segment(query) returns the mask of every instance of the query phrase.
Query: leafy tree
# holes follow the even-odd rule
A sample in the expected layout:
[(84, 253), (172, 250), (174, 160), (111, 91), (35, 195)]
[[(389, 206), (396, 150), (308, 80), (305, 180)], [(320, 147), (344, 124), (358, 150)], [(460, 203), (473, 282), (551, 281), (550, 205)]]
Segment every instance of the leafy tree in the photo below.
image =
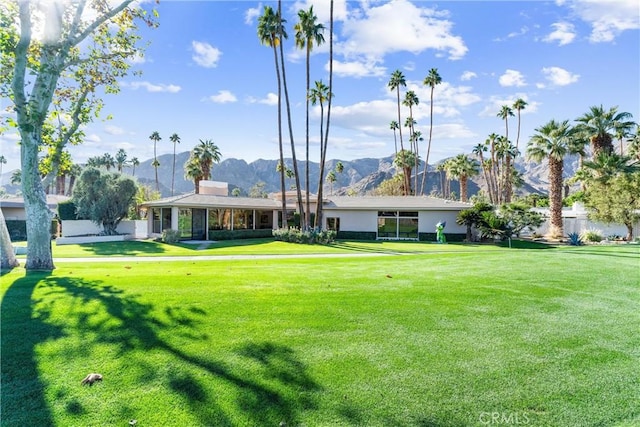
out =
[(456, 223), (461, 226), (466, 226), (466, 242), (472, 242), (472, 228), (481, 224), (483, 220), (483, 212), (492, 212), (494, 209), (492, 205), (484, 202), (475, 203), (472, 208), (461, 210), (456, 219)]
[(159, 168), (160, 164), (160, 163), (157, 158), (157, 143), (162, 139), (158, 131), (154, 131), (149, 137), (149, 139), (153, 141), (154, 145), (154, 159), (152, 163), (153, 168), (154, 166), (155, 173), (156, 191), (159, 191), (158, 166)]
[[(60, 154), (68, 142), (80, 139), (81, 132), (80, 125), (89, 122), (102, 106), (98, 93), (117, 93), (118, 81), (128, 72), (129, 64), (126, 59), (139, 54), (137, 27), (139, 21), (154, 26), (153, 19), (139, 6), (131, 6), (132, 0), (125, 0), (117, 4), (82, 0), (65, 3), (22, 1), (0, 2), (0, 20), (5, 23), (0, 40), (1, 62), (0, 82), (3, 91), (12, 100), (21, 141), (22, 186), (27, 216), (28, 253), (25, 268), (29, 270), (50, 270), (54, 268), (49, 231), (52, 214), (48, 208), (44, 189), (57, 173), (56, 159), (44, 183), (39, 171), (38, 153), (49, 142)], [(48, 132), (46, 123), (62, 111), (67, 112), (68, 120), (59, 123), (52, 137)], [(47, 15), (47, 37), (40, 39), (33, 37), (35, 26), (41, 23), (42, 11)], [(99, 92), (101, 85), (106, 89)]]
[[(296, 32), (295, 37), (297, 47), (306, 51), (306, 116), (305, 120), (306, 140), (305, 184), (306, 198), (306, 213), (310, 213), (310, 201), (309, 190), (310, 186), (309, 177), (309, 112), (310, 72), (310, 58), (314, 45), (318, 46), (325, 42), (323, 34), (325, 28), (324, 25), (317, 23), (317, 17), (313, 11), (313, 6), (310, 6), (308, 11), (302, 10), (298, 12), (299, 21), (294, 27)], [(310, 226), (310, 221), (309, 214), (304, 214), (304, 225), (307, 230)]]
[(426, 178), (428, 171), (428, 165), (431, 147), (433, 126), (433, 97), (435, 86), (441, 84), (442, 80), (438, 72), (437, 68), (432, 68), (424, 79), (423, 84), (430, 87), (430, 126), (427, 150), (424, 166), (420, 193), (424, 193), (424, 187), (426, 182)]
[(262, 181), (259, 181), (259, 182), (252, 186), (249, 191), (249, 197), (254, 198), (267, 198), (269, 194), (265, 191), (266, 183)]
[(159, 200), (161, 197), (160, 193), (148, 185), (144, 184), (137, 184), (137, 191), (134, 200), (134, 204), (130, 207), (128, 215), (128, 219), (136, 220), (143, 219), (143, 212), (140, 206), (143, 203), (149, 201)]
[(134, 180), (121, 174), (104, 172), (96, 168), (89, 167), (83, 171), (75, 187), (72, 198), (77, 208), (78, 215), (86, 217), (95, 223), (102, 226), (105, 235), (117, 235), (117, 225), (128, 215), (130, 207), (135, 203), (135, 196), (137, 192), (137, 186)]
[(404, 187), (405, 181), (402, 172), (394, 175), (393, 177), (382, 182), (380, 184), (374, 191), (374, 195), (379, 196), (400, 196), (404, 195)]
[(518, 236), (527, 229), (532, 230), (540, 226), (544, 221), (543, 216), (539, 213), (531, 210), (526, 204), (519, 202), (514, 202), (510, 203), (504, 204), (500, 207), (500, 216), (505, 219), (508, 224), (510, 229), (514, 235)]
[(180, 137), (175, 133), (170, 136), (170, 140), (173, 144), (173, 161), (172, 174), (171, 195), (172, 197), (174, 194), (175, 171), (176, 151), (176, 145), (180, 143)]
[(233, 197), (239, 197), (241, 195), (242, 191), (239, 187), (237, 187), (233, 189), (231, 193)]

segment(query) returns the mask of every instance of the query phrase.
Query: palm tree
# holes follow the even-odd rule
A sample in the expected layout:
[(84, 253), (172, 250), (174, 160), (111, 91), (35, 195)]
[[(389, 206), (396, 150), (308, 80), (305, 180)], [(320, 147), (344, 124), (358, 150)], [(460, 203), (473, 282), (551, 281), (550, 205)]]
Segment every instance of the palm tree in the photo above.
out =
[[(503, 199), (506, 203), (511, 201), (512, 186), (510, 180), (508, 179), (511, 175), (511, 160), (512, 156), (510, 151), (505, 151), (505, 160), (503, 173), (505, 178), (503, 182), (504, 197)], [(505, 121), (505, 139), (509, 144), (508, 131), (508, 117), (514, 117), (513, 109), (507, 105), (503, 105), (500, 110), (497, 114), (497, 116)]]
[(472, 153), (476, 155), (479, 163), (482, 168), (483, 175), (485, 182), (487, 185), (487, 193), (489, 196), (490, 201), (491, 199), (491, 192), (489, 188), (489, 176), (488, 166), (485, 162), (484, 155), (483, 153), (487, 151), (487, 147), (484, 143), (480, 143), (472, 148)]
[(211, 170), (213, 163), (218, 163), (222, 157), (218, 146), (212, 140), (199, 140), (200, 143), (192, 150), (191, 156), (197, 161), (200, 166), (201, 174), (203, 180), (208, 180), (211, 176)]
[(527, 102), (520, 98), (518, 98), (514, 103), (512, 107), (513, 109), (517, 111), (518, 124), (517, 127), (516, 150), (519, 146), (520, 131), (521, 127), (521, 112), (528, 104)]
[(397, 147), (397, 143), (396, 130), (400, 129), (399, 128), (398, 122), (394, 120), (390, 122), (390, 128), (393, 132), (394, 136), (394, 155), (397, 155), (398, 150)]
[(423, 81), (423, 85), (430, 87), (430, 127), (429, 134), (427, 151), (423, 170), (423, 174), (421, 186), (421, 194), (424, 190), (424, 187), (426, 182), (426, 178), (428, 171), (428, 165), (430, 153), (432, 139), (433, 123), (433, 98), (434, 90), (435, 86), (441, 84), (442, 80), (438, 72), (437, 68), (430, 69), (428, 74)]
[(566, 155), (575, 152), (572, 135), (573, 131), (568, 120), (562, 122), (558, 122), (551, 120), (546, 124), (536, 129), (534, 136), (530, 139), (527, 149), (527, 156), (531, 159), (538, 162), (548, 158), (549, 170), (549, 177), (550, 225), (549, 234), (553, 237), (563, 237), (562, 207), (563, 173), (563, 162)]
[(318, 186), (319, 191), (317, 196), (318, 202), (316, 207), (315, 228), (323, 228), (324, 224), (323, 219), (323, 192), (322, 179), (326, 160), (326, 156), (328, 145), (329, 134), (331, 113), (333, 96), (333, 44), (334, 22), (334, 1), (330, 0), (329, 51), (329, 75), (328, 98), (326, 125), (324, 141), (320, 140), (323, 145), (322, 154), (320, 164), (320, 172)]
[(310, 57), (314, 44), (318, 46), (324, 42), (324, 37), (322, 33), (325, 28), (322, 24), (317, 23), (317, 17), (313, 11), (313, 6), (310, 6), (308, 11), (300, 10), (298, 13), (299, 21), (294, 27), (296, 34), (295, 33), (296, 46), (301, 49), (306, 49), (306, 123), (306, 153), (305, 172), (306, 180), (305, 184), (306, 198), (306, 206), (304, 218), (305, 221), (304, 226), (306, 230), (310, 227), (310, 221), (309, 214), (310, 210), (309, 189), (309, 113), (310, 69)]
[(335, 171), (340, 174), (342, 174), (344, 170), (344, 166), (342, 162), (340, 161), (338, 161), (335, 166)]
[(13, 185), (20, 185), (22, 181), (21, 178), (21, 170), (19, 169), (17, 169), (13, 171), (11, 176), (10, 179), (10, 184)]
[(197, 159), (192, 154), (190, 156), (184, 165), (185, 172), (184, 177), (186, 179), (194, 182), (195, 194), (199, 194), (200, 182), (203, 178), (202, 173), (201, 166)]
[(332, 95), (329, 90), (329, 87), (327, 86), (320, 80), (315, 82), (315, 87), (310, 90), (309, 97), (312, 105), (320, 104), (320, 114), (321, 118), (320, 123), (320, 157), (318, 191), (317, 197), (318, 199), (318, 203), (316, 209), (315, 224), (313, 226), (317, 228), (320, 224), (319, 221), (321, 213), (321, 207), (323, 180), (325, 165), (327, 144), (323, 128), (324, 124), (324, 103), (329, 102)]
[(634, 125), (633, 121), (627, 120), (632, 118), (631, 114), (627, 112), (618, 112), (617, 106), (611, 108), (606, 112), (602, 106), (594, 106), (590, 107), (589, 111), (575, 120), (578, 122), (577, 128), (586, 133), (589, 137), (592, 149), (592, 157), (597, 157), (598, 153), (603, 151), (608, 154), (613, 153), (613, 146), (612, 142), (613, 136), (617, 131), (620, 132), (631, 129)]
[(418, 143), (418, 138), (414, 136), (415, 130), (415, 124), (417, 123), (413, 118), (413, 112), (412, 107), (419, 104), (419, 99), (414, 91), (407, 91), (405, 94), (405, 98), (401, 103), (409, 108), (409, 116), (405, 122), (405, 126), (409, 128), (409, 139), (411, 143), (411, 149), (415, 154), (415, 182), (414, 186), (415, 190), (415, 194), (418, 195), (417, 189), (418, 189), (417, 183), (418, 175), (418, 160), (419, 156)]
[(170, 140), (173, 144), (173, 162), (172, 175), (171, 194), (173, 197), (174, 193), (175, 170), (176, 154), (176, 145), (180, 143), (180, 138), (177, 133), (173, 133), (170, 137)]
[[(296, 153), (295, 142), (293, 132), (292, 118), (288, 88), (286, 74), (285, 60), (283, 42), (284, 39), (288, 38), (284, 25), (286, 20), (282, 19), (282, 0), (278, 0), (278, 10), (277, 14), (278, 18), (276, 28), (276, 30), (280, 38), (279, 49), (282, 77), (282, 85), (284, 90), (286, 111), (287, 111), (287, 120), (290, 143), (293, 168), (295, 174), (297, 202), (298, 210), (303, 217), (309, 214), (304, 209), (302, 194), (300, 183)], [(322, 176), (320, 176), (320, 181), (322, 181)]]
[(135, 169), (140, 163), (139, 159), (137, 157), (133, 157), (131, 160), (131, 163), (133, 168), (132, 172), (132, 176), (135, 176)]
[[(262, 14), (259, 18), (257, 32), (261, 43), (273, 49), (278, 91), (278, 110), (277, 114), (278, 128), (279, 156), (280, 163), (284, 165), (283, 137), (282, 136), (282, 85), (277, 48), (281, 41), (281, 32), (279, 29), (282, 25), (282, 20), (279, 13), (277, 15), (270, 6), (265, 6)], [(281, 192), (281, 211), (282, 221), (281, 226), (286, 229), (286, 200), (285, 177), (284, 169), (280, 170)]]
[(69, 173), (69, 185), (67, 195), (70, 195), (69, 196), (73, 194), (73, 187), (74, 189), (76, 179), (81, 175), (82, 171), (82, 167), (79, 165), (74, 163), (71, 167)]
[(116, 167), (116, 161), (112, 155), (108, 153), (106, 153), (102, 155), (102, 164), (106, 169), (108, 172), (112, 167)]
[(335, 183), (337, 179), (336, 174), (332, 169), (327, 175), (326, 180), (326, 181), (330, 183), (330, 195), (332, 195), (333, 191), (333, 183)]
[(394, 160), (394, 164), (401, 169), (404, 177), (403, 190), (404, 196), (412, 195), (411, 182), (411, 171), (414, 166), (415, 162), (415, 153), (409, 150), (403, 149), (399, 151)]
[(154, 146), (154, 160), (152, 163), (153, 168), (154, 166), (155, 171), (156, 191), (160, 192), (159, 191), (158, 168), (160, 165), (159, 161), (157, 159), (157, 152), (156, 150), (157, 146), (157, 142), (158, 142), (162, 139), (159, 134), (158, 131), (154, 131), (150, 136), (149, 139), (153, 140)]
[(465, 154), (459, 154), (451, 160), (449, 167), (453, 178), (458, 180), (460, 184), (460, 202), (467, 202), (467, 189), (468, 179), (473, 177), (479, 174), (479, 165), (476, 160), (469, 158), (469, 156)]
[[(401, 123), (400, 104), (401, 106), (400, 95), (400, 86), (406, 87), (406, 82), (405, 77), (400, 70), (395, 70), (391, 75), (390, 82), (389, 80), (388, 86), (390, 90), (395, 90), (397, 97), (397, 115), (398, 113), (397, 123)], [(398, 127), (399, 134), (400, 138), (400, 144), (401, 150), (404, 150), (403, 143), (402, 131), (400, 127)], [(396, 151), (396, 158), (397, 156), (397, 149)]]
[(118, 150), (116, 154), (115, 159), (117, 165), (117, 169), (119, 173), (122, 173), (124, 167), (126, 163), (127, 157), (126, 151), (122, 148)]
[(628, 155), (637, 161), (640, 161), (640, 124), (636, 124), (636, 131), (634, 135), (629, 139), (628, 151)]

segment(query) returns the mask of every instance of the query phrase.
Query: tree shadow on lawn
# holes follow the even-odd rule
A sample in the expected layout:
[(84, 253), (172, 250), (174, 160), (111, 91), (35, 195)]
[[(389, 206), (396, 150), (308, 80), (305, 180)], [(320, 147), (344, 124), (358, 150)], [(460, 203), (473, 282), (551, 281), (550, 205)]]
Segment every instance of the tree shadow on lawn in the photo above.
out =
[(99, 256), (143, 256), (151, 254), (162, 254), (166, 252), (166, 249), (164, 248), (162, 243), (151, 241), (121, 241), (117, 242), (109, 242), (87, 243), (79, 245), (85, 250)]
[[(191, 415), (199, 420), (200, 425), (235, 425), (239, 415), (253, 425), (277, 425), (283, 421), (290, 425), (297, 422), (301, 411), (315, 407), (315, 395), (321, 388), (308, 373), (308, 369), (291, 348), (277, 343), (249, 341), (232, 351), (239, 357), (235, 363), (216, 360), (206, 352), (194, 354), (164, 338), (162, 334), (180, 337), (181, 342), (208, 339), (200, 329), (206, 314), (201, 308), (167, 307), (158, 311), (150, 304), (141, 302), (138, 296), (127, 295), (124, 291), (97, 281), (43, 275), (19, 279), (11, 285), (2, 303), (2, 392), (3, 412), (11, 410), (15, 415), (11, 419), (22, 425), (55, 425), (45, 395), (46, 387), (39, 374), (36, 345), (63, 337), (62, 328), (72, 330), (82, 338), (82, 349), (71, 346), (58, 355), (72, 366), (82, 350), (84, 357), (93, 352), (93, 347), (107, 344), (117, 351), (116, 363), (125, 365), (139, 362), (141, 353), (144, 374), (137, 379), (141, 388), (152, 383), (163, 393), (175, 393), (186, 403)], [(58, 396), (70, 416), (87, 417), (91, 412), (71, 392)], [(73, 299), (72, 305), (61, 324), (47, 321), (54, 314), (56, 299)], [(104, 404), (128, 407), (122, 418), (135, 418), (134, 402), (118, 401)], [(32, 301), (32, 293), (37, 286), (49, 286), (40, 301)], [(177, 361), (169, 366), (157, 366), (159, 353)], [(223, 402), (212, 389), (229, 391), (223, 395), (236, 402)], [(116, 381), (121, 372), (108, 375)], [(87, 372), (77, 372), (80, 379)], [(29, 401), (29, 408), (25, 411), (25, 401)]]

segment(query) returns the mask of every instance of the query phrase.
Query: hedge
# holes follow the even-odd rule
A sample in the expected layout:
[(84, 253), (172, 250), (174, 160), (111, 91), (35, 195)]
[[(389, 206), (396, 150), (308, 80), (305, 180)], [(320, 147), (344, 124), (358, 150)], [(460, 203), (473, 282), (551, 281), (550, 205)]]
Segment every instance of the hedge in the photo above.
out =
[[(27, 241), (26, 220), (6, 220), (6, 224), (9, 232), (10, 237), (12, 242)], [(51, 228), (50, 228), (52, 240), (56, 238), (58, 234), (58, 222), (55, 218), (51, 223)]]
[(243, 229), (239, 230), (210, 230), (208, 233), (208, 240), (225, 240), (248, 239), (270, 237), (272, 237), (272, 229), (268, 229), (246, 230)]

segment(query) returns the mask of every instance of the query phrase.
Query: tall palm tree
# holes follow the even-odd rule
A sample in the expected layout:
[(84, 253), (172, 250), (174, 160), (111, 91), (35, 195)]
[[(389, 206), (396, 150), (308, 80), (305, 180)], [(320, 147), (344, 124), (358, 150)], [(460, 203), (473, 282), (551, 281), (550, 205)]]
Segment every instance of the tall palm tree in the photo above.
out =
[(171, 192), (171, 196), (175, 195), (174, 194), (175, 169), (176, 157), (176, 145), (180, 143), (180, 138), (177, 133), (173, 133), (170, 137), (170, 140), (173, 144), (173, 160), (172, 177)]
[(491, 199), (491, 192), (489, 189), (489, 184), (488, 165), (485, 163), (484, 154), (487, 150), (487, 145), (480, 143), (473, 147), (472, 152), (474, 154), (477, 156), (477, 159), (482, 169), (484, 179), (487, 186), (487, 193), (489, 196), (490, 201)]
[(160, 165), (159, 161), (157, 159), (157, 142), (158, 142), (162, 139), (160, 136), (158, 131), (155, 131), (148, 137), (153, 141), (154, 145), (154, 160), (152, 163), (153, 168), (154, 166), (155, 171), (156, 191), (160, 192), (159, 191), (158, 168)]
[(473, 177), (479, 174), (479, 163), (465, 154), (459, 154), (451, 160), (450, 164), (451, 176), (459, 181), (460, 185), (460, 202), (468, 202), (467, 192), (468, 179)]
[(323, 213), (323, 189), (322, 182), (328, 145), (329, 134), (333, 95), (333, 44), (334, 22), (334, 0), (330, 0), (329, 52), (329, 71), (328, 100), (326, 122), (326, 126), (324, 140), (320, 142), (325, 146), (322, 150), (322, 157), (320, 163), (320, 172), (318, 189), (319, 189), (317, 198), (318, 200), (316, 211), (315, 224), (316, 228), (324, 228)]
[(397, 155), (398, 150), (397, 145), (397, 141), (396, 130), (400, 129), (399, 128), (398, 122), (394, 120), (390, 122), (390, 128), (393, 132), (394, 136), (394, 155)]
[(525, 107), (529, 104), (521, 98), (517, 98), (512, 107), (517, 113), (518, 122), (517, 127), (517, 131), (516, 144), (515, 146), (517, 150), (519, 146), (520, 131), (521, 129), (521, 111), (525, 109)]
[(102, 164), (106, 169), (108, 171), (112, 168), (116, 168), (116, 161), (114, 157), (110, 154), (106, 153), (102, 155)]
[(426, 182), (426, 178), (428, 171), (428, 165), (430, 153), (432, 139), (433, 123), (433, 98), (434, 90), (435, 86), (441, 84), (442, 80), (439, 74), (437, 68), (430, 69), (428, 74), (423, 81), (423, 85), (430, 87), (430, 126), (427, 150), (423, 171), (423, 174), (421, 186), (421, 194), (424, 190), (424, 186)]
[(115, 156), (115, 160), (117, 165), (117, 169), (119, 173), (123, 173), (122, 172), (126, 163), (127, 158), (127, 154), (125, 150), (121, 148), (117, 152)]
[(306, 230), (310, 227), (310, 221), (309, 174), (309, 112), (310, 70), (310, 55), (315, 43), (316, 47), (325, 42), (323, 32), (325, 28), (324, 25), (317, 23), (317, 17), (313, 11), (313, 6), (310, 6), (308, 11), (302, 10), (298, 12), (299, 21), (294, 27), (296, 32), (295, 37), (297, 47), (306, 50), (306, 116), (305, 120), (306, 138), (305, 186), (306, 196), (306, 206), (304, 218), (305, 221), (304, 226)]
[(21, 173), (21, 169), (17, 169), (13, 171), (11, 176), (10, 179), (10, 184), (13, 185), (20, 185), (22, 181)]
[(416, 196), (418, 194), (418, 188), (417, 184), (418, 174), (418, 160), (419, 156), (418, 143), (418, 138), (414, 137), (415, 127), (416, 122), (413, 118), (413, 105), (417, 106), (419, 103), (419, 99), (415, 93), (415, 92), (410, 90), (405, 93), (405, 97), (402, 103), (405, 106), (409, 107), (409, 116), (406, 121), (405, 126), (408, 126), (409, 130), (409, 139), (411, 143), (411, 149), (415, 154), (415, 181), (414, 187)]
[(558, 122), (551, 120), (546, 124), (536, 129), (534, 134), (530, 140), (527, 147), (527, 156), (531, 159), (538, 162), (548, 158), (549, 170), (549, 179), (550, 225), (549, 234), (553, 237), (563, 237), (563, 231), (562, 213), (563, 167), (563, 162), (565, 156), (574, 152), (575, 150), (572, 136), (573, 130), (568, 121)]
[[(320, 165), (318, 189), (318, 201), (319, 206), (322, 196), (323, 178), (325, 169), (326, 151), (327, 146), (325, 142), (325, 136), (323, 127), (324, 125), (324, 103), (329, 101), (332, 95), (329, 91), (329, 87), (320, 80), (315, 82), (315, 87), (310, 90), (309, 95), (309, 99), (313, 105), (319, 104), (320, 106)], [(319, 227), (319, 214), (322, 212), (317, 207), (314, 227)]]
[[(276, 14), (270, 6), (265, 6), (262, 14), (259, 18), (257, 32), (261, 43), (272, 48), (274, 55), (274, 60), (277, 79), (278, 101), (278, 109), (277, 114), (278, 130), (279, 162), (284, 165), (284, 157), (282, 127), (282, 85), (278, 55), (277, 48), (281, 43), (281, 33), (279, 28), (282, 24), (280, 13)], [(285, 229), (287, 225), (286, 218), (286, 199), (285, 176), (284, 168), (280, 171), (281, 193), (281, 215), (282, 219), (281, 226)]]
[(140, 162), (138, 158), (137, 157), (133, 157), (131, 160), (131, 164), (133, 168), (132, 171), (132, 176), (135, 176), (135, 168), (140, 165)]
[[(295, 174), (297, 202), (298, 210), (303, 217), (307, 215), (304, 209), (298, 167), (293, 130), (291, 108), (286, 75), (285, 58), (284, 53), (283, 40), (288, 38), (284, 25), (286, 21), (282, 17), (282, 0), (278, 0), (278, 10), (277, 15), (278, 17), (276, 29), (280, 38), (279, 49), (282, 77), (282, 86), (284, 90), (286, 111), (287, 111), (287, 120), (290, 143), (293, 168)], [(322, 176), (320, 176), (320, 180), (322, 180)]]
[(337, 179), (335, 171), (332, 170), (327, 174), (326, 181), (330, 183), (330, 195), (332, 195), (333, 191), (333, 185), (336, 181)]
[(71, 167), (69, 173), (69, 184), (68, 188), (67, 193), (69, 196), (73, 194), (73, 187), (74, 189), (76, 179), (81, 175), (82, 171), (82, 167), (79, 165), (74, 163)]
[(578, 124), (576, 127), (587, 134), (590, 140), (592, 151), (592, 155), (595, 159), (600, 151), (609, 154), (613, 152), (613, 146), (612, 142), (615, 132), (625, 129), (631, 129), (635, 124), (630, 120), (633, 116), (627, 112), (618, 112), (618, 106), (605, 110), (601, 104), (600, 106), (591, 106), (589, 111), (575, 120)]
[[(395, 70), (391, 75), (390, 81), (388, 82), (388, 86), (391, 91), (395, 90), (397, 97), (397, 113), (398, 117), (397, 119), (397, 123), (402, 123), (401, 119), (400, 104), (401, 106), (400, 93), (400, 87), (406, 87), (406, 80), (404, 74), (399, 70)], [(401, 127), (398, 127), (400, 143), (401, 150), (404, 150), (403, 142), (402, 131)]]
[[(509, 178), (511, 175), (511, 163), (512, 155), (510, 151), (507, 151), (504, 158), (505, 160), (503, 173), (505, 178), (503, 181), (503, 192), (504, 190), (503, 200), (507, 203), (511, 201), (512, 187), (511, 181)], [(509, 143), (509, 136), (508, 132), (509, 128), (508, 123), (508, 118), (515, 116), (513, 112), (512, 108), (507, 105), (503, 105), (500, 110), (497, 114), (497, 116), (505, 121), (505, 140)]]

